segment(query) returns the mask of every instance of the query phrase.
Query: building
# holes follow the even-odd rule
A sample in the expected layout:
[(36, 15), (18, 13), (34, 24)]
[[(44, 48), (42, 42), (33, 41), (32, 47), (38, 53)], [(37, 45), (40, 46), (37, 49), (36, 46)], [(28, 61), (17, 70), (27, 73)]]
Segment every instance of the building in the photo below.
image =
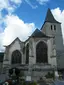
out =
[(55, 19), (50, 10), (51, 9), (48, 9), (46, 17), (44, 23), (41, 28), (41, 29), (42, 30), (36, 29), (30, 37), (24, 42), (23, 42), (18, 38), (15, 39), (10, 45), (6, 46), (3, 63), (3, 68), (18, 67), (21, 69), (23, 68), (25, 72), (26, 69), (26, 72), (28, 68), (29, 69), (29, 73), (28, 71), (27, 76), (31, 71), (35, 70), (37, 72), (32, 72), (32, 76), (34, 73), (34, 76), (38, 76), (36, 75), (41, 76), (39, 75), (43, 76), (42, 71), (45, 75), (47, 73), (43, 71), (48, 71), (46, 72), (53, 70), (55, 68), (57, 68), (61, 70), (64, 68), (63, 62), (64, 64), (64, 49), (62, 37), (61, 27), (61, 23), (55, 20)]

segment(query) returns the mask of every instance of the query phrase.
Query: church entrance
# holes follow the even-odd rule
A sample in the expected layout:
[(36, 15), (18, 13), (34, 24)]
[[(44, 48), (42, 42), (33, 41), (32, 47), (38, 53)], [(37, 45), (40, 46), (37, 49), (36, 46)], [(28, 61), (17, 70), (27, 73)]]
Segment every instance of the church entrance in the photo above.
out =
[(47, 44), (42, 41), (38, 43), (36, 47), (36, 63), (47, 63), (48, 62), (47, 49)]
[(21, 64), (21, 58), (22, 56), (19, 50), (15, 50), (12, 54), (11, 59), (11, 64)]

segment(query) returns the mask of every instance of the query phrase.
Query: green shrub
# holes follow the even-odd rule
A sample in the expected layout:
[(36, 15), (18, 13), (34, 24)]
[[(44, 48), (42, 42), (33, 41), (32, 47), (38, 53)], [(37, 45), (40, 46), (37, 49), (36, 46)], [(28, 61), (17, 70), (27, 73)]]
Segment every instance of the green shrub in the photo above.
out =
[(37, 85), (37, 81), (36, 83), (35, 81), (30, 84), (32, 85)]
[(54, 73), (52, 73), (48, 72), (48, 74), (44, 77), (49, 78), (54, 78)]

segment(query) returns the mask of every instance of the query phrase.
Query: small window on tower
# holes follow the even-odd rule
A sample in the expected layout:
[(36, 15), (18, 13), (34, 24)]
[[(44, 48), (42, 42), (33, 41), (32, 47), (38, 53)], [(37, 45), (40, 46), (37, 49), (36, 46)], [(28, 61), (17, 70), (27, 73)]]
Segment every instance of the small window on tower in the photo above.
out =
[(52, 24), (51, 26), (51, 31), (52, 29)]
[(54, 25), (54, 30), (56, 30), (56, 25)]

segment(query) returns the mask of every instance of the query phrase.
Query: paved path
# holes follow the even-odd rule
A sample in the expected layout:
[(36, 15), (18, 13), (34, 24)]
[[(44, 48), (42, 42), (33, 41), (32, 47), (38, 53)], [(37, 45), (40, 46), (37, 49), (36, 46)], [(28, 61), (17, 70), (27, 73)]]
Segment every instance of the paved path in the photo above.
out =
[(56, 80), (58, 81), (56, 81), (53, 83), (49, 85), (64, 85), (64, 81)]

